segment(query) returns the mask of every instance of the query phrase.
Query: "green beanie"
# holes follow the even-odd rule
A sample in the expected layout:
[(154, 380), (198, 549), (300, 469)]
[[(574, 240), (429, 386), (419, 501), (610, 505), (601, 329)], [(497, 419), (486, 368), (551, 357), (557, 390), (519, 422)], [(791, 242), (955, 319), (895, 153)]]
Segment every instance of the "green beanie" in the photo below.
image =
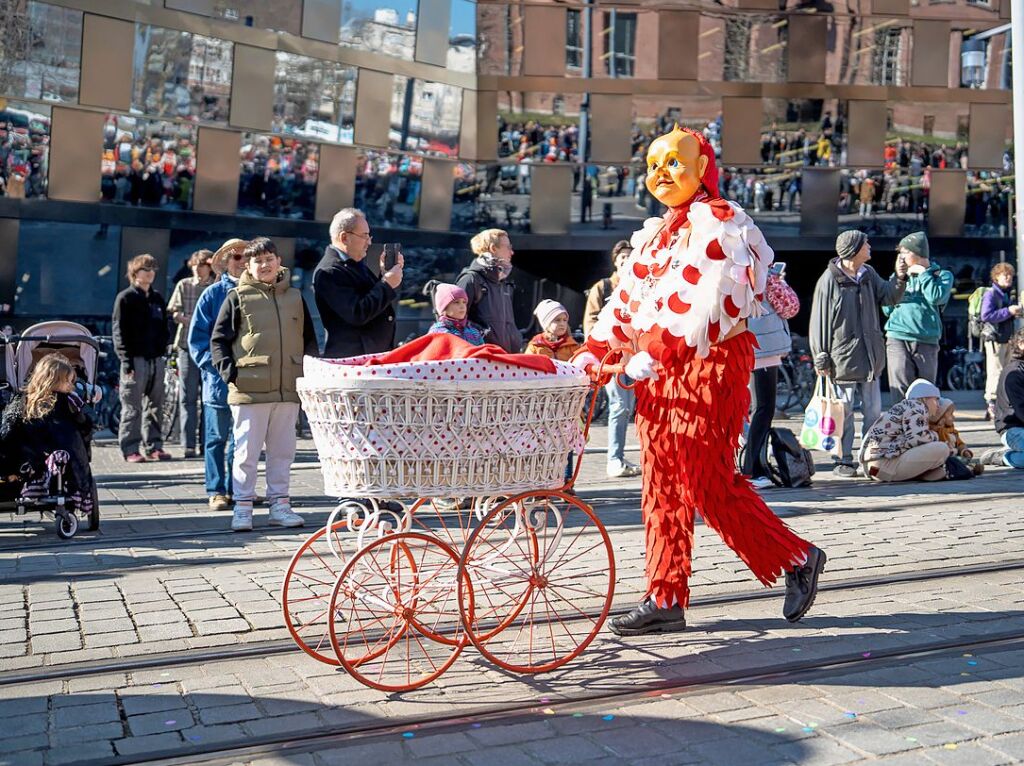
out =
[(929, 259), (929, 246), (927, 238), (923, 230), (909, 234), (899, 242), (899, 247), (907, 250), (922, 258)]

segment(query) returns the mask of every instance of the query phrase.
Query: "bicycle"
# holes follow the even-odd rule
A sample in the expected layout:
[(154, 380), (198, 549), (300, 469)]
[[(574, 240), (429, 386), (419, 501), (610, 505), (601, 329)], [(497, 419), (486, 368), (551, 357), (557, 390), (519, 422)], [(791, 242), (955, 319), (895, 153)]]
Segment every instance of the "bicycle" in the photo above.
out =
[(164, 396), (161, 414), (161, 429), (165, 440), (174, 441), (178, 425), (180, 392), (182, 384), (176, 354), (173, 354), (166, 359), (164, 373)]
[(813, 394), (816, 379), (816, 375), (809, 351), (802, 348), (794, 342), (793, 351), (784, 358), (779, 368), (779, 374), (777, 390), (776, 408), (781, 412), (786, 412), (791, 409), (804, 409), (809, 403)]
[(976, 390), (984, 388), (985, 382), (985, 376), (983, 364), (984, 354), (980, 351), (970, 351), (963, 347), (956, 347), (951, 352), (955, 360), (954, 364), (950, 368), (946, 377), (947, 388), (954, 391), (967, 390)]

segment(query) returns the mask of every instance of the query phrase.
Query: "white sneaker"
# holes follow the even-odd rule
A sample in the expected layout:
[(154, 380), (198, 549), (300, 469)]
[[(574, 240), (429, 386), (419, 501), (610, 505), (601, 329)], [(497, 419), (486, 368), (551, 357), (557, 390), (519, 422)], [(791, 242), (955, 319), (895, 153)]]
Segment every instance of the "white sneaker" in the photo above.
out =
[(237, 532), (253, 530), (253, 508), (251, 504), (236, 503), (231, 524), (231, 530)]
[(290, 502), (286, 499), (282, 499), (273, 501), (270, 507), (269, 522), (271, 526), (279, 526), (291, 528), (304, 526), (304, 518), (292, 510), (290, 506)]
[(771, 488), (775, 486), (771, 479), (767, 477), (759, 477), (750, 480), (750, 484), (754, 489), (761, 490)]
[(619, 478), (640, 476), (642, 470), (637, 466), (627, 461), (612, 460), (607, 464), (607, 476), (610, 478)]

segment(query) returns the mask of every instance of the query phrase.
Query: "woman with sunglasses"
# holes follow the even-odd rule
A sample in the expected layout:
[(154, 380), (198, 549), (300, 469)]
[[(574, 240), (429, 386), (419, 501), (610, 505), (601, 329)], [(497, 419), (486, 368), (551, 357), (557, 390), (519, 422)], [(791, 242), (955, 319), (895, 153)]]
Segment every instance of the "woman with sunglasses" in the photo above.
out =
[(204, 434), (205, 482), (211, 511), (224, 511), (233, 509), (231, 471), (234, 449), (231, 412), (227, 400), (228, 388), (213, 365), (211, 353), (211, 337), (214, 324), (229, 291), (235, 288), (247, 265), (244, 251), (249, 242), (234, 237), (225, 242), (216, 252), (210, 261), (214, 271), (221, 277), (201, 293), (194, 309), (188, 337), (189, 353), (201, 372), (204, 415)]

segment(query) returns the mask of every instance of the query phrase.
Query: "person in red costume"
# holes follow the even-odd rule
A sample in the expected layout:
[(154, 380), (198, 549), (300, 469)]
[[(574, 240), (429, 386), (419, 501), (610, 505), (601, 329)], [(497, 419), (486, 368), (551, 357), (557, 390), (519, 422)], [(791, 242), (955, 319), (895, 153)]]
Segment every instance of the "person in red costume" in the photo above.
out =
[(794, 534), (767, 506), (735, 468), (734, 457), (750, 401), (748, 385), (754, 362), (754, 336), (746, 328), (746, 318), (759, 315), (773, 252), (758, 229), (740, 207), (720, 198), (713, 149), (701, 134), (677, 128), (653, 141), (648, 151), (647, 189), (669, 209), (663, 218), (651, 218), (632, 237), (633, 252), (627, 269), (592, 329), (577, 363), (593, 372), (599, 359), (625, 362), (625, 373), (636, 380), (637, 416), (643, 474), (642, 508), (645, 521), (647, 593), (636, 609), (611, 621), (611, 629), (620, 636), (685, 629), (695, 514), (699, 513), (763, 584), (769, 585), (786, 573), (785, 619), (797, 622), (813, 604), (826, 553)]

